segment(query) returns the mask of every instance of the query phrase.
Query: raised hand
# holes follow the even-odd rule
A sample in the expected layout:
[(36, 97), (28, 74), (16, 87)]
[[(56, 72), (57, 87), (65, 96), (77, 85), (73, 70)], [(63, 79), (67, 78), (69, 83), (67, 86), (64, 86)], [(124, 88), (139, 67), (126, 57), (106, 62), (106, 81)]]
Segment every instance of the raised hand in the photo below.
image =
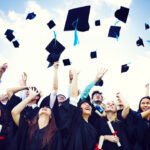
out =
[(34, 98), (41, 93), (36, 89), (38, 88), (32, 87), (27, 88), (29, 89), (28, 92), (29, 96), (28, 97)]
[(53, 67), (54, 65), (54, 69), (58, 69), (59, 65), (59, 62), (54, 62)]
[(19, 82), (20, 86), (26, 86), (27, 79), (27, 75), (24, 71)]

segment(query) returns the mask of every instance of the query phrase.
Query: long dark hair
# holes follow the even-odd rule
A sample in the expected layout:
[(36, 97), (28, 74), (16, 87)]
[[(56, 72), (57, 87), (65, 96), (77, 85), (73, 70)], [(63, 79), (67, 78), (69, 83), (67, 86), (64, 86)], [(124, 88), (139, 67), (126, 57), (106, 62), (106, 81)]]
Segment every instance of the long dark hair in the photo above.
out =
[(143, 112), (140, 106), (143, 99), (149, 99), (150, 101), (150, 96), (144, 96), (146, 97), (142, 97), (139, 103), (139, 107), (137, 112), (141, 113), (142, 112)]
[[(40, 148), (38, 149), (40, 150), (46, 146), (47, 144), (49, 149), (51, 146), (52, 139), (57, 130), (58, 130), (56, 126), (55, 119), (52, 113), (51, 118), (52, 119), (50, 119), (44, 134), (42, 138), (42, 144)], [(28, 122), (29, 130), (28, 128), (29, 142), (33, 141), (32, 140), (32, 138), (34, 134), (38, 127), (38, 113), (34, 118), (34, 119), (26, 121)]]

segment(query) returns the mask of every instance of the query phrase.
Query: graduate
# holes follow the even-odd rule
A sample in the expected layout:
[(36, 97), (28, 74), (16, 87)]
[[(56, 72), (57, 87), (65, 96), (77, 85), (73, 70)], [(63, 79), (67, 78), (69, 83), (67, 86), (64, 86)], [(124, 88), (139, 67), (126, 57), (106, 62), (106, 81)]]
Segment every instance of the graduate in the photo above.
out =
[[(130, 147), (129, 142), (127, 138), (125, 127), (124, 123), (117, 118), (117, 109), (116, 104), (112, 101), (106, 103), (104, 111), (105, 111), (106, 115), (107, 116), (100, 119), (99, 120), (99, 126), (98, 133), (99, 137), (103, 137), (104, 140), (102, 148), (104, 150), (110, 150), (108, 149), (115, 150), (130, 150)], [(128, 105), (126, 105), (122, 114), (125, 117), (127, 115)], [(107, 122), (109, 121), (111, 123), (113, 128), (115, 132), (113, 133), (112, 133), (110, 128)], [(118, 141), (120, 144), (120, 146), (118, 146)]]
[(97, 136), (96, 131), (92, 125), (88, 122), (88, 120), (91, 114), (92, 110), (90, 99), (89, 97), (85, 99), (81, 100), (78, 102), (78, 88), (77, 83), (78, 75), (78, 71), (74, 70), (72, 72), (73, 76), (72, 87), (72, 91), (71, 98), (61, 103), (58, 103), (58, 106), (54, 105), (55, 109), (54, 110), (55, 117), (57, 121), (58, 119), (58, 126), (61, 132), (63, 139), (64, 150), (76, 150), (78, 149), (83, 150), (92, 150), (95, 148), (96, 142), (96, 138)]
[[(125, 117), (122, 116), (122, 120), (123, 119), (126, 126), (126, 130), (128, 135), (128, 138), (130, 142), (131, 148), (134, 150), (148, 150), (150, 148), (149, 145), (149, 132), (150, 134), (149, 125), (150, 107), (150, 97), (146, 96), (148, 97), (143, 97), (140, 101), (139, 105), (139, 109), (138, 112), (134, 111), (130, 108), (129, 109)], [(118, 96), (121, 101), (124, 99), (122, 95), (120, 93)]]
[[(12, 149), (19, 150), (63, 150), (61, 137), (59, 133), (55, 123), (55, 119), (50, 108), (46, 107), (41, 108), (38, 113), (32, 120), (28, 119), (25, 119), (21, 114), (21, 113), (29, 102), (31, 101), (40, 94), (38, 90), (34, 88), (29, 88), (29, 92), (28, 96), (25, 100), (20, 102), (17, 106), (14, 107), (11, 113), (14, 121), (17, 126), (19, 127), (17, 136), (17, 141), (16, 145), (13, 145), (16, 147), (12, 147)], [(19, 139), (21, 140), (18, 141), (18, 138)]]

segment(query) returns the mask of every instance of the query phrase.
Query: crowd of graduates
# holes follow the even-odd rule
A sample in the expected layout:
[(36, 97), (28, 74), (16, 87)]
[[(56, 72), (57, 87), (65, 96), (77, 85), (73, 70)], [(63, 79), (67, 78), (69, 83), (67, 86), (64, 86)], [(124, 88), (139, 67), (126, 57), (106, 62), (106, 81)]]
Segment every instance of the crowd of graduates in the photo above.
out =
[[(116, 93), (116, 100), (115, 102), (111, 100), (106, 102), (101, 91), (94, 91), (90, 96), (90, 92), (97, 82), (102, 79), (108, 70), (102, 67), (97, 73), (91, 82), (87, 81), (87, 85), (84, 90), (80, 92), (78, 88), (78, 77), (80, 76), (80, 72), (76, 69), (72, 69), (65, 75), (69, 77), (68, 95), (58, 93), (58, 88), (68, 88), (61, 85), (60, 86), (58, 81), (59, 75), (59, 62), (55, 62), (53, 65), (53, 74), (52, 89), (49, 93), (49, 95), (41, 99), (41, 92), (35, 86), (27, 87), (27, 74), (24, 72), (20, 81), (20, 86), (11, 88), (7, 88), (6, 94), (0, 95), (0, 150), (150, 150), (150, 107), (149, 84), (146, 84), (146, 94), (139, 102), (139, 108), (135, 111), (131, 109), (128, 101), (131, 101), (125, 98), (120, 92)], [(0, 80), (7, 69), (9, 69), (6, 63), (0, 66)]]

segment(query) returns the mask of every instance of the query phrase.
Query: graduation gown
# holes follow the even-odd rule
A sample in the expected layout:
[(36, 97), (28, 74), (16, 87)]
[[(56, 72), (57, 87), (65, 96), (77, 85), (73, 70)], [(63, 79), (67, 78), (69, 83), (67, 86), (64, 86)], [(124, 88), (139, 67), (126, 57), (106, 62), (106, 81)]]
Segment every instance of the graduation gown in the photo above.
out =
[[(104, 140), (104, 142), (102, 148), (104, 150), (130, 150), (129, 142), (128, 141), (125, 130), (124, 124), (120, 121), (112, 121), (111, 123), (115, 131), (117, 131), (117, 136), (119, 137), (121, 145), (121, 147), (118, 147), (116, 143), (111, 142), (107, 140)], [(110, 130), (108, 125), (107, 123), (108, 119), (105, 117), (101, 118), (99, 121), (99, 125), (98, 136), (100, 137), (102, 135), (112, 135), (111, 130)]]
[(69, 103), (69, 99), (66, 100), (66, 101), (62, 103), (62, 106), (54, 105), (53, 111), (55, 116), (57, 127), (61, 130), (63, 141), (64, 149), (67, 150), (94, 150), (94, 149), (96, 145), (96, 131), (92, 125), (84, 120), (81, 113), (81, 108), (76, 107), (70, 104)]
[[(7, 112), (9, 120), (9, 129), (8, 140), (8, 144), (7, 149), (10, 150), (11, 147), (14, 143), (14, 141), (18, 128), (14, 122), (11, 115), (11, 112), (14, 107), (22, 101), (23, 100), (19, 97), (15, 95), (12, 95), (11, 99), (8, 102), (6, 106), (7, 106)], [(21, 112), (21, 116), (25, 118), (26, 119), (32, 119), (36, 116), (39, 111), (40, 108), (39, 107), (35, 107), (33, 110), (30, 106), (30, 109), (28, 106)]]
[[(126, 129), (127, 133), (130, 143), (132, 150), (149, 150), (150, 148), (149, 142), (150, 136), (150, 121), (145, 120), (147, 119), (142, 119), (141, 114), (132, 110), (131, 108), (127, 117), (124, 121), (125, 125), (126, 125)], [(121, 116), (121, 110), (118, 114), (119, 118), (123, 120)]]
[(33, 136), (32, 135), (32, 139), (30, 143), (29, 141), (28, 130), (28, 128), (29, 130), (28, 125), (24, 117), (22, 115), (20, 118), (18, 131), (16, 136), (15, 137), (14, 143), (11, 148), (11, 149), (16, 150), (63, 150), (62, 143), (62, 139), (61, 135), (59, 131), (58, 130), (52, 138), (51, 146), (49, 149), (47, 144), (44, 148), (40, 149), (40, 148), (42, 144), (42, 140), (45, 132), (47, 128), (47, 126), (41, 129), (37, 128)]

